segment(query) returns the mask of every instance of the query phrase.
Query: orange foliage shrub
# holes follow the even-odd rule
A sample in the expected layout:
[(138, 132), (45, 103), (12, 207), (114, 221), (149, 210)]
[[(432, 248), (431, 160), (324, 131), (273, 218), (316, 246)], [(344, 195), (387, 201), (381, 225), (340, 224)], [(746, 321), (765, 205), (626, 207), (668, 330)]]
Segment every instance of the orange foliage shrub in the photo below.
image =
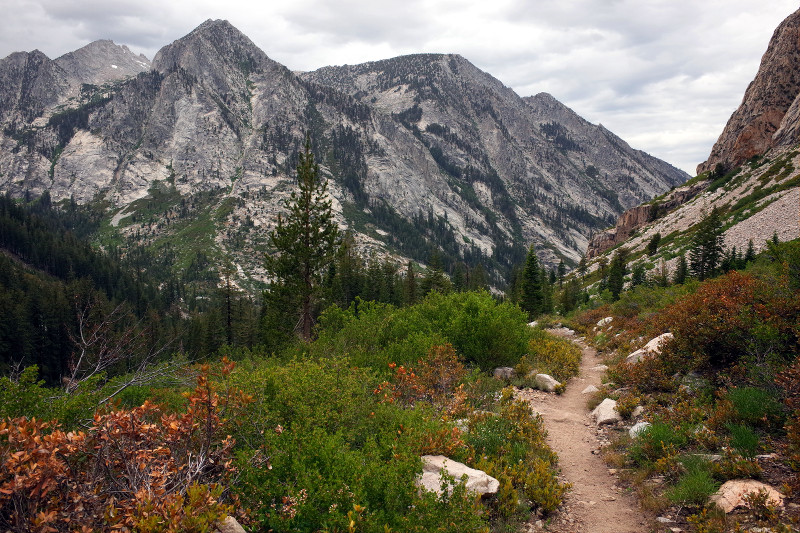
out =
[[(220, 406), (246, 399), (233, 393), (221, 400), (208, 378), (210, 368), (204, 365), (195, 390), (187, 395), (188, 405), (183, 414), (161, 414), (158, 407), (148, 402), (138, 408), (95, 413), (92, 427), (85, 432), (62, 432), (57, 424), (19, 418), (0, 423), (0, 529), (16, 532), (47, 532), (105, 530), (153, 532), (178, 532), (209, 531), (216, 522), (231, 512), (231, 506), (221, 503), (222, 485), (230, 471), (232, 439), (221, 435)], [(233, 365), (225, 361), (221, 373), (229, 373)]]
[(410, 405), (418, 401), (428, 401), (435, 407), (454, 415), (461, 411), (467, 395), (458, 384), (467, 374), (466, 368), (458, 358), (452, 345), (450, 343), (430, 348), (427, 359), (418, 361), (416, 369), (398, 366), (393, 363), (389, 365), (394, 371), (393, 381), (382, 383), (375, 393), (383, 396), (384, 401), (395, 402)]
[(731, 272), (725, 276), (706, 282), (699, 287), (696, 293), (688, 295), (669, 307), (654, 321), (656, 330), (673, 332), (675, 338), (665, 355), (682, 358), (687, 369), (717, 369), (731, 366), (745, 360), (752, 364), (764, 364), (772, 356), (792, 353), (797, 345), (796, 323), (799, 309), (796, 294), (791, 290), (785, 277), (768, 281), (749, 274)]

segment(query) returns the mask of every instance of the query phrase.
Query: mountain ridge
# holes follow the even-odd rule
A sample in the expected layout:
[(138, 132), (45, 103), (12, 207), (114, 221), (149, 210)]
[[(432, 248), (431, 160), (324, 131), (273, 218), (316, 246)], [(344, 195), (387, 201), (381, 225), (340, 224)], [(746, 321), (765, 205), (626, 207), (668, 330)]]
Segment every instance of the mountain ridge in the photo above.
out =
[[(424, 262), (435, 248), (446, 254), (446, 263), (491, 260), (497, 282), (533, 241), (546, 264), (576, 263), (591, 231), (606, 225), (620, 212), (687, 179), (688, 175), (631, 147), (602, 127), (573, 119), (567, 128), (535, 105), (545, 97), (523, 99), (495, 78), (455, 54), (421, 54), (297, 74), (272, 59), (227, 21), (209, 20), (157, 52), (148, 70), (104, 86), (84, 86), (76, 93), (59, 64), (39, 56), (39, 75), (65, 79), (65, 90), (0, 105), (0, 189), (18, 196), (49, 191), (54, 199), (75, 198), (78, 202), (110, 201), (109, 217), (155, 197), (154, 187), (172, 191), (177, 203), (212, 191), (217, 199), (210, 238), (216, 254), (233, 258), (248, 278), (264, 280), (262, 267), (253, 259), (290, 189), (297, 153), (306, 133), (311, 134), (317, 159), (329, 184), (339, 227), (354, 230), (361, 251)], [(155, 243), (170, 239), (176, 204), (144, 224), (133, 215), (117, 227), (118, 236)], [(7, 69), (8, 57), (0, 62), (0, 81)]]

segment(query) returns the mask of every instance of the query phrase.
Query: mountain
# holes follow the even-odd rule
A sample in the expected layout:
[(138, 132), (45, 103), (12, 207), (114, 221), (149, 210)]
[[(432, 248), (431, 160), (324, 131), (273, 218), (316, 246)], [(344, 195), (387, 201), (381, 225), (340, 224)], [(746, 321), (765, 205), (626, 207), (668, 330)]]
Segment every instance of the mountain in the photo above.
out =
[(178, 269), (184, 269), (201, 253), (218, 262), (229, 257), (237, 266), (241, 277), (254, 283), (265, 280), (260, 257), (266, 250), (266, 236), (291, 189), (298, 152), (308, 131), (323, 175), (327, 176), (339, 226), (353, 230), (361, 252), (425, 263), (436, 249), (446, 265), (485, 263), (498, 285), (534, 241), (545, 264), (576, 263), (591, 232), (607, 226), (619, 213), (687, 180), (687, 174), (630, 146), (601, 126), (593, 126), (545, 93), (524, 99), (458, 55), (417, 54), (355, 66), (327, 67), (314, 72), (295, 73), (274, 61), (227, 21), (210, 20), (158, 52), (152, 63), (108, 41), (100, 41), (52, 61), (39, 52), (13, 54), (0, 61), (0, 190), (16, 196), (49, 192), (54, 200), (68, 199), (105, 209), (107, 222), (97, 239), (102, 244), (139, 244), (176, 247)]
[(712, 150), (709, 158), (698, 166), (697, 173), (714, 170), (718, 164), (727, 171), (741, 164), (754, 156), (759, 155), (774, 147), (787, 147), (800, 142), (798, 127), (800, 123), (800, 51), (800, 9), (784, 20), (775, 31), (763, 56), (756, 77), (749, 85), (739, 108), (734, 112)]
[[(731, 117), (706, 161), (698, 167), (699, 175), (681, 186), (646, 203), (627, 210), (617, 220), (615, 226), (593, 235), (585, 256), (596, 259), (588, 268), (593, 269), (622, 246), (629, 251), (630, 261), (657, 273), (674, 271), (680, 255), (688, 254), (697, 224), (715, 207), (721, 215), (725, 252), (743, 254), (751, 241), (755, 252), (764, 250), (767, 240), (789, 241), (798, 237), (800, 230), (797, 208), (800, 200), (800, 83), (800, 9), (779, 25), (763, 57), (757, 75), (747, 88), (742, 104)], [(657, 251), (648, 255), (647, 248), (656, 236), (660, 235)]]
[(71, 77), (83, 83), (98, 85), (135, 76), (142, 72), (150, 71), (151, 63), (144, 55), (136, 55), (123, 45), (117, 45), (109, 40), (97, 40), (77, 50), (66, 54), (56, 59), (55, 63)]

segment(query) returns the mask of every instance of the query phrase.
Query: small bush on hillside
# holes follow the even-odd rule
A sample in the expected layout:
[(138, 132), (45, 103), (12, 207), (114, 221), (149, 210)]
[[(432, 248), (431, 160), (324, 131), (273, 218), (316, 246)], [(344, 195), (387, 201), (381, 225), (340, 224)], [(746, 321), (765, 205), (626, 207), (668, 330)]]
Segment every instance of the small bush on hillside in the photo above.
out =
[(548, 374), (563, 383), (579, 372), (582, 354), (580, 348), (570, 341), (550, 334), (542, 330), (538, 330), (533, 332), (528, 345), (528, 354), (525, 360), (529, 366), (538, 373)]
[(740, 363), (744, 370), (767, 366), (773, 368), (794, 354), (797, 337), (794, 318), (799, 314), (798, 300), (788, 287), (786, 279), (768, 280), (737, 272), (732, 272), (724, 276), (702, 284), (694, 294), (688, 295), (667, 308), (655, 322), (660, 330), (673, 332), (675, 338), (664, 358), (671, 356), (687, 370), (728, 369)]
[(510, 389), (504, 389), (499, 414), (477, 413), (471, 416), (469, 422), (470, 430), (465, 437), (466, 442), (473, 448), (477, 467), (500, 481), (499, 508), (502, 515), (507, 517), (518, 510), (517, 498), (525, 498), (534, 507), (546, 512), (552, 512), (559, 506), (564, 493), (569, 487), (558, 482), (554, 469), (558, 459), (545, 443), (546, 434), (541, 417), (534, 414), (528, 404), (513, 399)]
[(745, 424), (764, 427), (771, 427), (781, 422), (783, 418), (783, 408), (772, 392), (768, 390), (751, 387), (730, 388), (726, 393), (724, 398), (731, 402), (732, 412), (732, 420)]
[(705, 504), (710, 496), (718, 489), (720, 484), (712, 476), (711, 463), (701, 456), (689, 455), (681, 458), (679, 462), (682, 472), (676, 484), (667, 491), (667, 497), (674, 503), (689, 505), (701, 506)]
[(731, 447), (741, 454), (745, 458), (753, 458), (757, 454), (759, 443), (759, 436), (753, 429), (746, 425), (738, 424), (729, 424), (726, 426), (731, 436)]
[(679, 428), (659, 421), (655, 421), (639, 434), (629, 449), (629, 455), (638, 465), (643, 465), (649, 462), (654, 462), (661, 458), (675, 453), (688, 443), (687, 431), (683, 428)]

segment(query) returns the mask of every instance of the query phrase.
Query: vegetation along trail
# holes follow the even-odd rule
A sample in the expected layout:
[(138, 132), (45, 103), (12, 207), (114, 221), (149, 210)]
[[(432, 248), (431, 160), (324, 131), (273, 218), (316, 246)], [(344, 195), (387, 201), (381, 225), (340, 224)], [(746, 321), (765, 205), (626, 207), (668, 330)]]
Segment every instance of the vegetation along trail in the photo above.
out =
[(520, 398), (528, 400), (532, 408), (542, 416), (548, 433), (547, 442), (558, 455), (562, 479), (573, 486), (566, 495), (560, 512), (547, 523), (531, 524), (529, 531), (537, 531), (541, 527), (550, 532), (621, 533), (640, 533), (648, 530), (649, 521), (638, 505), (634, 496), (625, 492), (616, 484), (616, 480), (600, 456), (596, 427), (587, 408), (587, 396), (581, 392), (590, 385), (600, 386), (603, 370), (594, 368), (601, 364), (597, 351), (577, 340), (572, 332), (565, 329), (557, 329), (549, 332), (568, 338), (580, 346), (582, 350), (582, 360), (579, 374), (570, 380), (564, 393), (560, 395), (527, 389), (519, 394)]

